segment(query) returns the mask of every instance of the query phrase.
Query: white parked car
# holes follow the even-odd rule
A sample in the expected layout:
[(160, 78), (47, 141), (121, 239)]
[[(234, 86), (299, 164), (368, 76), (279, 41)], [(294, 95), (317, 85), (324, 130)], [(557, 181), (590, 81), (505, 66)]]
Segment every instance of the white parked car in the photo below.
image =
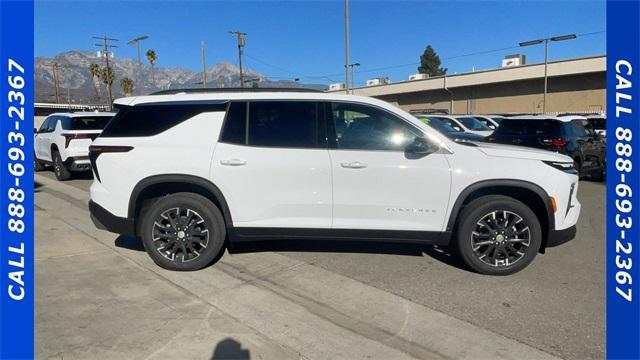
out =
[(462, 131), (482, 136), (489, 136), (493, 131), (492, 129), (485, 125), (477, 119), (470, 115), (459, 116), (459, 115), (454, 116), (452, 115), (432, 115), (432, 116), (440, 119), (445, 122), (450, 126), (459, 131)]
[(373, 98), (308, 91), (249, 89), (213, 92), (168, 91), (155, 95), (117, 99), (118, 114), (89, 148), (94, 176), (89, 207), (96, 226), (116, 233), (140, 237), (150, 257), (161, 267), (177, 270), (196, 270), (213, 263), (228, 242), (294, 238), (304, 242), (314, 239), (394, 241), (453, 246), (467, 265), (483, 274), (510, 274), (525, 268), (539, 252), (574, 238), (580, 209), (577, 194), (578, 178), (571, 158), (549, 151), (494, 144), (455, 142), (399, 108)]
[(502, 120), (506, 118), (496, 115), (477, 115), (475, 114), (470, 116), (476, 119), (493, 131), (497, 128)]
[(88, 149), (93, 140), (97, 137), (108, 122), (116, 114), (112, 113), (79, 112), (77, 113), (56, 113), (47, 117), (35, 134), (34, 143), (34, 163), (35, 171), (43, 171), (48, 164), (53, 166), (55, 175), (58, 180), (66, 180), (70, 178), (72, 171), (86, 171), (90, 169), (90, 164), (88, 156)]

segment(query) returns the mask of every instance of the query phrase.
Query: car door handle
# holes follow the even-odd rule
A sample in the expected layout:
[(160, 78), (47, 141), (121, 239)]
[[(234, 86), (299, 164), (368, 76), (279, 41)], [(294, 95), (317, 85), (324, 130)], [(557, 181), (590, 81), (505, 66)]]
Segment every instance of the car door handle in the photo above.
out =
[(229, 159), (227, 160), (221, 160), (220, 163), (221, 165), (230, 166), (241, 166), (246, 165), (246, 161), (239, 159)]
[(357, 169), (366, 168), (367, 166), (367, 164), (359, 161), (354, 161), (356, 162), (345, 162), (341, 163), (341, 166), (344, 168), (348, 168)]
[(515, 139), (511, 141), (513, 142), (511, 143), (518, 144), (523, 142), (523, 140), (519, 139)]

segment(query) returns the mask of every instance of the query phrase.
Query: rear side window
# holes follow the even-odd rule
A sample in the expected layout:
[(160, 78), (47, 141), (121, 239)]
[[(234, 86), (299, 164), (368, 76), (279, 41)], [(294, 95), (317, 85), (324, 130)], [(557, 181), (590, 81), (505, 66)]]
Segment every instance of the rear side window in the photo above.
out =
[(248, 146), (270, 147), (303, 148), (325, 148), (324, 119), (320, 119), (322, 105), (316, 102), (302, 101), (258, 101), (249, 103), (249, 113)]
[(494, 133), (498, 135), (527, 136), (537, 137), (538, 136), (561, 136), (561, 126), (560, 122), (553, 120), (523, 119), (504, 119)]
[(246, 144), (246, 135), (247, 113), (247, 102), (232, 102), (229, 107), (224, 124), (221, 136), (219, 141), (226, 143), (244, 145)]
[(130, 137), (153, 136), (165, 131), (201, 113), (217, 111), (223, 111), (227, 108), (225, 103), (204, 103), (200, 104), (186, 103), (161, 103), (145, 105), (127, 106), (121, 107), (113, 120), (108, 123), (101, 136), (102, 137)]
[(67, 117), (61, 119), (61, 123), (62, 129), (69, 130), (102, 130), (106, 125), (111, 118), (110, 116), (98, 116), (94, 117), (73, 117), (71, 118)]

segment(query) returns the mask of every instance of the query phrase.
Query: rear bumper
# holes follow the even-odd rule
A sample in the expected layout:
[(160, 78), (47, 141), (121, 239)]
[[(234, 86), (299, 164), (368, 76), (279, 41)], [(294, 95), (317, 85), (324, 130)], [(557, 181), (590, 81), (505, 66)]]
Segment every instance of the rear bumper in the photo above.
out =
[(546, 247), (552, 247), (560, 245), (565, 243), (575, 238), (576, 234), (576, 224), (566, 229), (558, 230), (552, 230), (549, 232), (549, 236), (547, 240)]
[(78, 156), (76, 157), (69, 157), (64, 161), (64, 165), (71, 171), (87, 171), (91, 169), (91, 165), (88, 156)]
[(89, 201), (89, 208), (91, 219), (96, 227), (100, 229), (119, 234), (134, 237), (135, 235), (135, 223), (133, 219), (118, 217), (114, 215), (99, 205), (92, 201)]

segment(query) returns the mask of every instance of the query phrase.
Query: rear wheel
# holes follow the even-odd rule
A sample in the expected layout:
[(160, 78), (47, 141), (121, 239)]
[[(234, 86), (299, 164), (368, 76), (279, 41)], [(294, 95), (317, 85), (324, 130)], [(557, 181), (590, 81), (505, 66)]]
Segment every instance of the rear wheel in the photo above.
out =
[(54, 152), (53, 155), (53, 160), (54, 172), (56, 177), (59, 181), (63, 181), (67, 180), (71, 178), (71, 172), (67, 169), (62, 160), (59, 152)]
[(145, 249), (154, 262), (165, 269), (183, 271), (197, 270), (207, 266), (213, 262), (222, 251), (226, 234), (224, 219), (219, 209), (206, 198), (200, 195), (189, 193), (175, 193), (161, 198), (151, 205), (142, 215), (142, 223), (139, 230)]
[(39, 161), (34, 152), (34, 171), (37, 172), (44, 171), (45, 169), (45, 167), (43, 163)]
[(515, 273), (521, 270), (531, 263), (537, 254), (541, 244), (541, 227), (538, 219), (531, 209), (519, 201), (509, 197), (497, 195), (491, 195), (476, 199), (466, 205), (460, 215), (460, 220), (456, 233), (455, 244), (460, 256), (468, 266), (479, 273), (493, 275), (507, 275)]

